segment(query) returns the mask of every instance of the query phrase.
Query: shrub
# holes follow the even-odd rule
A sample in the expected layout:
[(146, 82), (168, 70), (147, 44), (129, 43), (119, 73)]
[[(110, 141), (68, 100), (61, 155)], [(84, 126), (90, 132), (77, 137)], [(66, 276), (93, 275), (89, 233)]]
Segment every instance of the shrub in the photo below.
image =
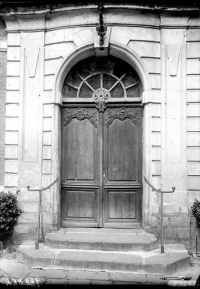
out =
[(193, 205), (191, 208), (192, 212), (195, 217), (198, 224), (200, 225), (200, 200), (199, 202), (196, 198)]
[(14, 226), (16, 224), (18, 217), (22, 212), (20, 208), (18, 207), (17, 203), (17, 199), (15, 195), (9, 192), (8, 193), (2, 192), (0, 192), (0, 234), (11, 233), (13, 232)]

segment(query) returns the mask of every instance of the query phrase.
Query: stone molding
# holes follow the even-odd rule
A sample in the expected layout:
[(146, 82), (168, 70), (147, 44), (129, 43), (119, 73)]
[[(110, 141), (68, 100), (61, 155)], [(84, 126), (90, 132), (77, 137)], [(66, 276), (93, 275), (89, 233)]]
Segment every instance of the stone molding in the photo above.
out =
[[(7, 27), (7, 32), (17, 33), (18, 32), (34, 32), (45, 31), (45, 32), (54, 30), (70, 28), (96, 27), (98, 16), (98, 12), (97, 5), (83, 6), (58, 8), (53, 9), (31, 10), (25, 12), (21, 11), (17, 11), (8, 13), (0, 13), (0, 15), (6, 23)], [(139, 27), (153, 29), (186, 29), (190, 28), (195, 29), (199, 29), (200, 17), (194, 15), (194, 17), (188, 16), (188, 12), (193, 13), (197, 13), (198, 9), (180, 10), (182, 9), (172, 10), (166, 9), (166, 11), (159, 10), (159, 8), (153, 9), (154, 8), (137, 7), (130, 5), (104, 5), (106, 13), (104, 21), (108, 27), (114, 27), (118, 26), (123, 27)], [(82, 17), (83, 11), (90, 16), (86, 22)], [(77, 13), (74, 21), (68, 21), (67, 18), (71, 19), (71, 13)], [(53, 19), (57, 17), (59, 17), (59, 22), (54, 23)], [(27, 15), (28, 17), (29, 25), (27, 25)], [(127, 13), (125, 18), (122, 13)], [(78, 13), (80, 9), (82, 13)], [(144, 11), (145, 15), (142, 15)]]

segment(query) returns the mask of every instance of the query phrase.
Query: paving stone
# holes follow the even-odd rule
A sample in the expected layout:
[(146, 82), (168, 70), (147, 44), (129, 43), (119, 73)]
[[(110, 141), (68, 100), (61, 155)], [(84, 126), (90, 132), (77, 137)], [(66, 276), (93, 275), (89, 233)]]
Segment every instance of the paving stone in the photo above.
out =
[(126, 285), (128, 284), (124, 281), (114, 281), (113, 280), (112, 285)]
[(96, 285), (112, 285), (112, 281), (106, 280), (92, 280), (91, 282), (92, 286), (93, 284)]
[(86, 285), (91, 284), (91, 280), (79, 279), (69, 279), (68, 281), (67, 279), (67, 284), (77, 284), (84, 285), (85, 284)]
[(141, 283), (146, 282), (146, 275), (145, 273), (139, 274), (141, 273), (137, 273), (121, 272), (113, 272), (109, 273), (109, 275), (110, 278), (108, 278), (114, 281), (129, 281)]
[(76, 279), (77, 278), (83, 279), (87, 279), (94, 280), (92, 279), (104, 280), (108, 280), (109, 278), (109, 274), (108, 272), (94, 271), (81, 271), (77, 270), (75, 271), (69, 271), (68, 275), (67, 273), (67, 278), (72, 278)]
[(2, 259), (4, 260), (0, 260), (0, 267), (2, 271), (9, 275), (9, 276), (17, 279), (24, 278), (29, 274), (30, 270), (30, 268), (24, 264), (21, 263), (15, 260), (11, 259), (12, 260)]
[(51, 285), (66, 285), (67, 284), (67, 280), (65, 279), (60, 279), (48, 278), (45, 283), (45, 284), (49, 285), (53, 284)]
[(161, 284), (166, 285), (167, 283), (167, 281), (163, 280), (160, 279), (164, 276), (162, 275), (157, 275), (147, 274), (147, 284)]
[(46, 280), (46, 278), (37, 278), (39, 281), (40, 286), (41, 284), (45, 284)]
[(22, 260), (26, 262), (32, 266), (41, 266), (41, 267), (45, 266), (49, 266), (54, 264), (54, 259), (55, 255), (54, 252), (47, 250), (41, 250), (43, 249), (36, 250), (28, 248), (20, 248), (18, 252), (19, 252), (19, 256), (20, 260)]
[(65, 279), (67, 275), (67, 272), (65, 270), (61, 270), (45, 269), (32, 269), (32, 270), (29, 275), (30, 277), (34, 277), (41, 278), (39, 277), (50, 278), (61, 279)]
[(0, 280), (0, 284), (8, 284), (9, 280), (9, 278), (7, 277), (2, 277)]
[(196, 282), (197, 281), (192, 280), (186, 281), (188, 280), (184, 281), (186, 280), (171, 280), (169, 281), (168, 281), (167, 285), (172, 286), (178, 286), (176, 287), (180, 286), (182, 287), (187, 286), (185, 287), (190, 286), (195, 286)]

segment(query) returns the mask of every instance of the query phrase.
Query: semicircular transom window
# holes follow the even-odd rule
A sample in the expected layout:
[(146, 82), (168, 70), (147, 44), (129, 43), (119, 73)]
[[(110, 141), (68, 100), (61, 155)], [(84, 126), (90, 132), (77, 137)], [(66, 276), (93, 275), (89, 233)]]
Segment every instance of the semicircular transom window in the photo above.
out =
[(132, 101), (140, 101), (142, 92), (142, 85), (140, 80), (137, 74), (130, 65), (123, 61), (113, 57), (105, 58), (98, 58), (92, 57), (78, 63), (71, 71), (67, 76), (64, 82), (63, 88), (62, 92), (64, 101), (70, 98), (73, 99), (85, 100), (94, 99), (97, 95), (102, 94), (106, 95), (108, 102), (109, 99), (122, 100), (125, 98)]

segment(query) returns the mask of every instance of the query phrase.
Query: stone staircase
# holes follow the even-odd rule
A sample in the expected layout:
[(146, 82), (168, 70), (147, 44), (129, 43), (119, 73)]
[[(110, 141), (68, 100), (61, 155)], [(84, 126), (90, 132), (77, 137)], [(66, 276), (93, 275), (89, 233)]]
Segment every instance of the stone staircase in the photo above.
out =
[(161, 255), (157, 240), (154, 235), (146, 233), (141, 229), (129, 230), (131, 229), (104, 229), (84, 228), (80, 229), (76, 228), (63, 228), (58, 231), (49, 233), (45, 236), (45, 243), (40, 245), (39, 250), (35, 250), (34, 244), (25, 243), (19, 246), (18, 251), (18, 260), (26, 263), (33, 268), (61, 268), (64, 270), (76, 270), (124, 272), (134, 273), (138, 272), (148, 273), (171, 274), (189, 265), (190, 258), (183, 245), (167, 245), (164, 254)]

